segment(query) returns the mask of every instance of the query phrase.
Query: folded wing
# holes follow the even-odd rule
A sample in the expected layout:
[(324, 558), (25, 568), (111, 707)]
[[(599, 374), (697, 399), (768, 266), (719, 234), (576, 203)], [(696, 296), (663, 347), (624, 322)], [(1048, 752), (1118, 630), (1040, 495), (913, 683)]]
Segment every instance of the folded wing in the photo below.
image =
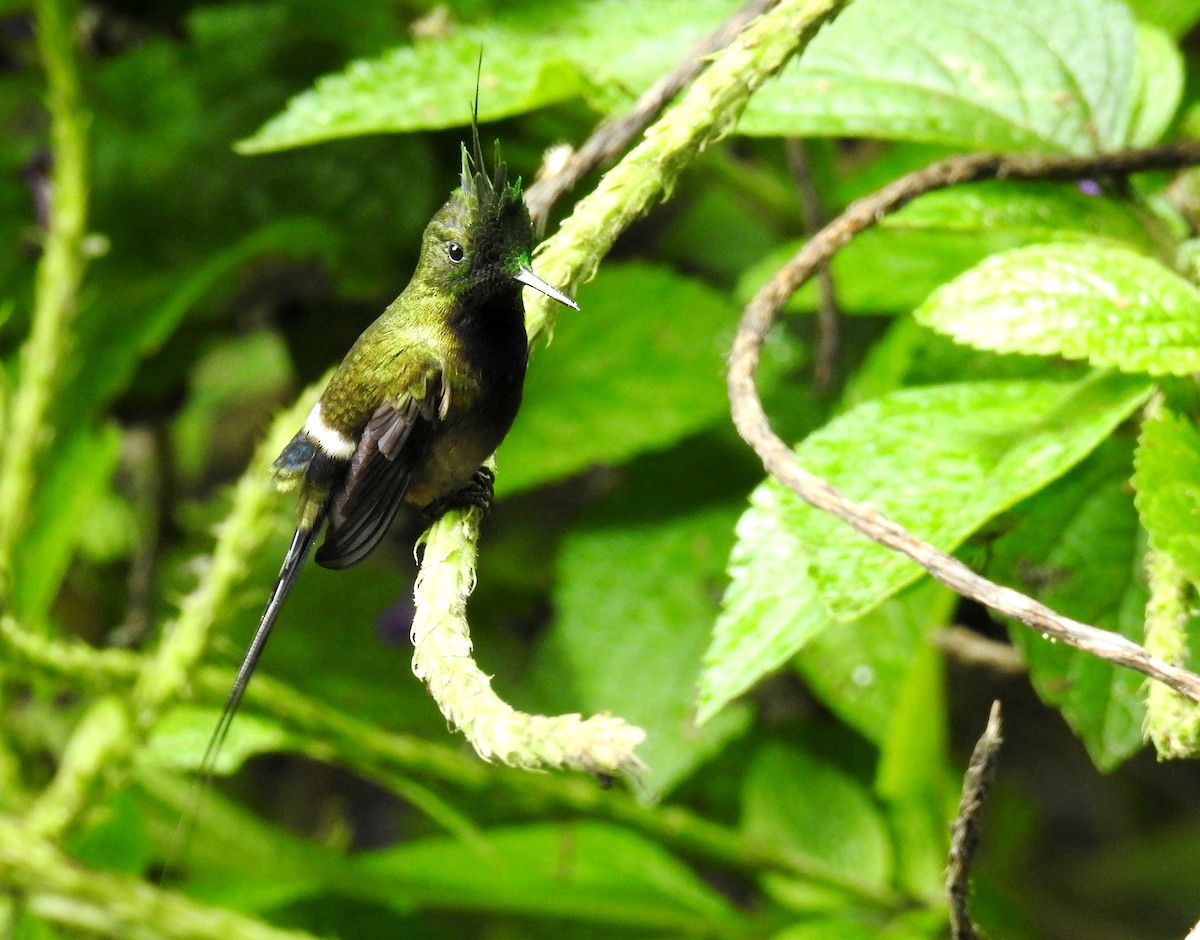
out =
[(438, 372), (427, 377), (420, 396), (406, 395), (399, 401), (380, 404), (370, 418), (352, 458), (342, 485), (331, 495), (325, 540), (316, 553), (316, 562), (324, 567), (338, 569), (352, 566), (367, 556), (385, 535), (404, 500), (415, 468), (420, 466), (445, 411), (446, 405), (442, 375)]

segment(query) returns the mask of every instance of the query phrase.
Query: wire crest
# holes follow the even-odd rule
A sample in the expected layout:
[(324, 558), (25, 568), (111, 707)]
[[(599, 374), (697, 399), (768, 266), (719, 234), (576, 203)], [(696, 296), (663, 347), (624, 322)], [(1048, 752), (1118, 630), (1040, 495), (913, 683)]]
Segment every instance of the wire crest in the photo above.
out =
[(471, 137), (472, 148), (469, 152), (466, 144), (462, 143), (462, 163), (460, 186), (463, 192), (477, 199), (480, 209), (485, 213), (496, 208), (498, 203), (519, 199), (521, 190), (520, 179), (509, 187), (507, 166), (502, 158), (499, 140), (495, 141), (493, 172), (489, 177), (484, 157), (479, 130), (479, 107), (483, 51), (481, 46), (478, 61), (474, 101), (472, 106)]
[(477, 199), (480, 209), (485, 213), (503, 203), (516, 200), (520, 195), (521, 190), (520, 179), (510, 184), (508, 178), (508, 168), (502, 158), (499, 141), (495, 142), (493, 169), (490, 176), (481, 154), (477, 126), (473, 125), (475, 156), (471, 154), (464, 142), (461, 146), (462, 160), (460, 186), (464, 193)]

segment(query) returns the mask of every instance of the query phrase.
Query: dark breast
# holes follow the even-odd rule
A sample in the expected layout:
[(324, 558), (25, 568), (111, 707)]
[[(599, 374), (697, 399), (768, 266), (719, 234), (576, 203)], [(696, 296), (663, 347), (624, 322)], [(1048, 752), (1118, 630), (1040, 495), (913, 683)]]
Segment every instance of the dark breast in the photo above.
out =
[(493, 304), (478, 313), (458, 317), (451, 323), (463, 364), (462, 373), (473, 377), (472, 391), (451, 396), (450, 412), (430, 441), (428, 458), (410, 487), (410, 501), (422, 504), (446, 496), (468, 484), (475, 470), (495, 451), (510, 429), (520, 406), (528, 356), (528, 349), (520, 293), (500, 304)]

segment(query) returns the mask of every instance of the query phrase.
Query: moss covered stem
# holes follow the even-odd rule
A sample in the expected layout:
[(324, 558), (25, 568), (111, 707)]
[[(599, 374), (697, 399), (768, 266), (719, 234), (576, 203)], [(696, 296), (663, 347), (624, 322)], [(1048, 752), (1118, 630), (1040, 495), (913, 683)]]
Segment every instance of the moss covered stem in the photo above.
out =
[(46, 75), (52, 161), (48, 222), (36, 275), (34, 306), (30, 334), (21, 352), (17, 381), (4, 422), (5, 441), (0, 453), (0, 606), (7, 606), (12, 560), (18, 538), (25, 524), (33, 490), (37, 457), (54, 439), (54, 428), (48, 424), (48, 411), (62, 380), (71, 348), (71, 327), (78, 308), (78, 296), (86, 265), (84, 246), (87, 220), (86, 134), (89, 118), (81, 98), (75, 60), (72, 26), (74, 5), (60, 0), (37, 0), (35, 6), (38, 47)]
[[(807, 44), (819, 27), (844, 6), (847, 0), (786, 0), (753, 21), (709, 65), (672, 108), (648, 129), (642, 142), (606, 174), (595, 191), (580, 201), (561, 227), (537, 252), (539, 274), (568, 291), (590, 278), (619, 235), (670, 193), (683, 170), (703, 149), (732, 128), (755, 90)], [(474, 586), (478, 519), (450, 512), (426, 534), (424, 555), (416, 589), (414, 671), (425, 680), (446, 717), (466, 734), (480, 756), (527, 768), (578, 768), (607, 774), (635, 770), (641, 765), (633, 751), (645, 733), (612, 716), (535, 716), (517, 712), (495, 696), (485, 675), (473, 662), (465, 604)], [(533, 297), (526, 318), (531, 343), (552, 329), (551, 305)]]

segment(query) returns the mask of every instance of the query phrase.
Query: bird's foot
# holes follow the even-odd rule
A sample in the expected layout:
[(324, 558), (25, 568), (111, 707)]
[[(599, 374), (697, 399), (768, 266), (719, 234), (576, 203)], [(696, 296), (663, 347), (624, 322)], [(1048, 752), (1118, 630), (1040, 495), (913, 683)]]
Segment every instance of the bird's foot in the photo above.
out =
[(490, 507), (494, 497), (494, 474), (487, 467), (480, 467), (475, 472), (470, 483), (461, 489), (432, 503), (424, 509), (423, 513), (429, 522), (435, 521), (451, 509), (467, 510), (475, 508), (486, 514)]

